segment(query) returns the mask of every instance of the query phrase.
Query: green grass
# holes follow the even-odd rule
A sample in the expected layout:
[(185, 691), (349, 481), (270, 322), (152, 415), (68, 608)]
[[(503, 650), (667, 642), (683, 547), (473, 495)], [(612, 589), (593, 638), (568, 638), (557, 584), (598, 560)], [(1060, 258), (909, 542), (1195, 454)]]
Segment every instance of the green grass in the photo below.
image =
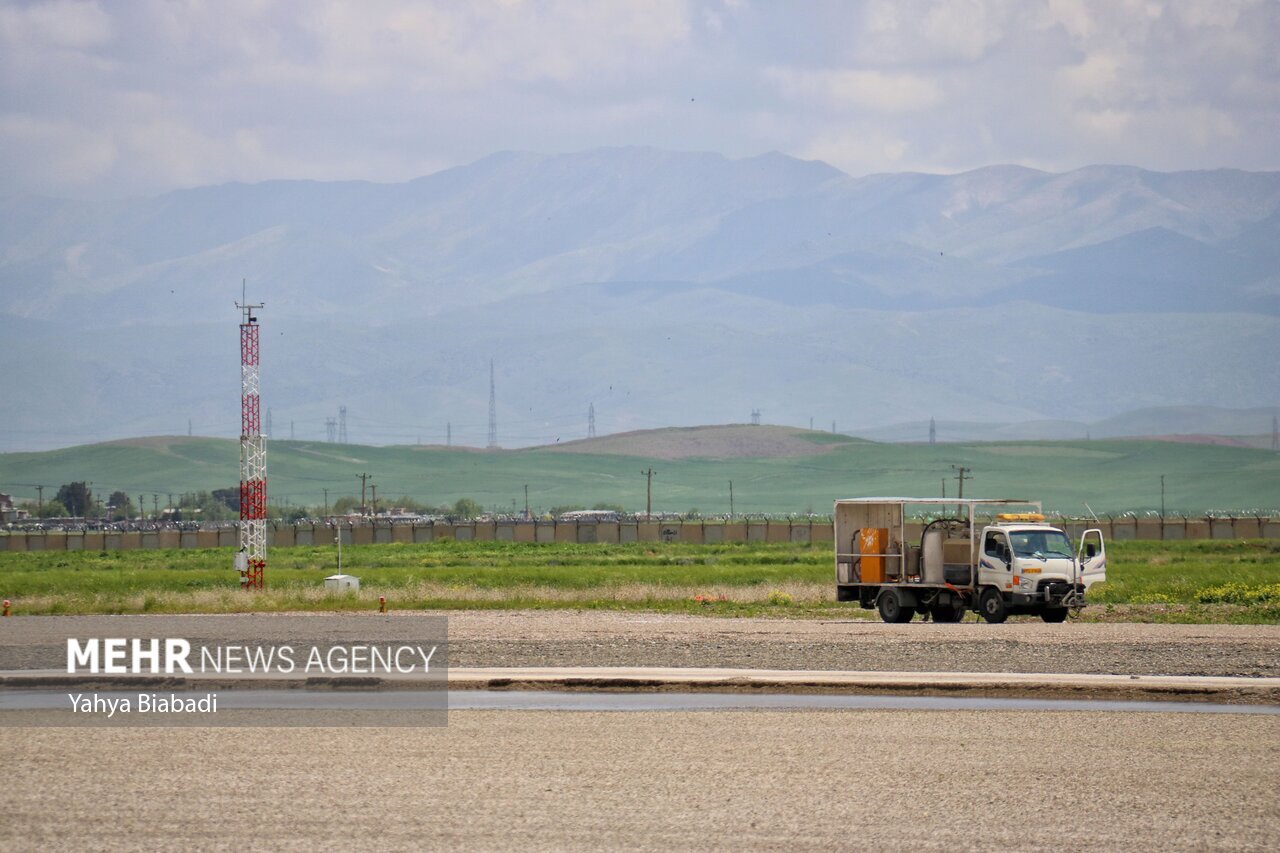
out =
[[(1047, 509), (1084, 516), (1086, 502), (1096, 512), (1145, 511), (1160, 507), (1160, 476), (1165, 476), (1167, 510), (1201, 514), (1209, 510), (1280, 509), (1280, 455), (1265, 450), (1134, 440), (944, 444), (890, 444), (812, 436), (827, 452), (814, 456), (777, 458), (654, 460), (635, 457), (531, 450), (479, 452), (466, 449), (383, 447), (283, 441), (270, 442), (271, 500), (319, 506), (326, 488), (330, 499), (359, 493), (357, 474), (369, 471), (386, 499), (405, 494), (439, 505), (468, 496), (490, 509), (523, 509), (525, 484), (535, 511), (559, 505), (617, 504), (637, 511), (645, 505), (645, 478), (638, 472), (654, 466), (654, 510), (723, 513), (729, 510), (728, 481), (733, 480), (736, 511), (754, 513), (829, 512), (835, 498), (879, 494), (939, 494), (943, 478), (954, 477), (953, 465), (967, 467), (974, 478), (965, 484), (969, 495), (1044, 500)], [(177, 437), (85, 446), (38, 453), (0, 453), (0, 484), (45, 483), (47, 499), (60, 483), (91, 480), (95, 494), (121, 489), (131, 495), (159, 493), (162, 505), (170, 494), (234, 486), (239, 481), (237, 442), (221, 439)], [(20, 498), (35, 498), (32, 487), (0, 485)]]
[[(344, 548), (344, 570), (362, 579), (359, 594), (327, 593), (321, 581), (336, 568), (333, 547), (282, 548), (271, 552), (267, 592), (251, 596), (236, 588), (231, 549), (0, 553), (0, 591), (21, 614), (72, 613), (209, 612), (373, 609), (382, 595), (392, 609), (575, 608), (701, 613), (724, 616), (770, 615), (796, 618), (874, 616), (851, 605), (834, 602), (830, 546), (790, 544), (723, 544), (533, 545), (493, 542), (442, 542), (418, 545), (394, 544)], [(1108, 543), (1109, 581), (1092, 589), (1086, 618), (1106, 620), (1280, 623), (1280, 541), (1212, 541)]]

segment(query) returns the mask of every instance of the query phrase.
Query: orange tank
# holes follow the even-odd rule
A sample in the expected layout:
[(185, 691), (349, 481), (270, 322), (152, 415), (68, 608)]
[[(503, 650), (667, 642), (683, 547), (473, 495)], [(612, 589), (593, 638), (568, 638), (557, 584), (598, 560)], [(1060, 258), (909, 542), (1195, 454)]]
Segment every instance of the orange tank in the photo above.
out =
[(886, 579), (886, 560), (884, 556), (887, 552), (889, 537), (887, 528), (863, 528), (860, 533), (860, 553), (861, 579), (863, 583), (883, 583)]

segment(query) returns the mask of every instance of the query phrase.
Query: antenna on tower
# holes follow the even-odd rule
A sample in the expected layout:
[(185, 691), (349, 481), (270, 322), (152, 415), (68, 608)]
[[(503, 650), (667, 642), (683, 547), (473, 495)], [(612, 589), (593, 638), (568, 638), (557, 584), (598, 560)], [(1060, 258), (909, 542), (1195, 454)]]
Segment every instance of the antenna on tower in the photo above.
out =
[(593, 403), (589, 404), (588, 417), (588, 438), (596, 438), (596, 425), (594, 405)]
[(496, 399), (495, 383), (494, 374), (494, 363), (491, 358), (490, 366), (489, 420), (488, 449), (497, 449)]
[(241, 462), (239, 547), (235, 565), (240, 574), (240, 583), (247, 589), (263, 590), (266, 559), (266, 524), (267, 488), (265, 454), (265, 439), (261, 430), (260, 340), (257, 319), (253, 312), (265, 304), (248, 304), (246, 296), (247, 284), (242, 278), (242, 300), (235, 305), (243, 313), (240, 326), (242, 398)]
[(347, 422), (347, 407), (343, 404), (339, 410), (338, 433), (338, 443), (345, 445), (348, 443)]

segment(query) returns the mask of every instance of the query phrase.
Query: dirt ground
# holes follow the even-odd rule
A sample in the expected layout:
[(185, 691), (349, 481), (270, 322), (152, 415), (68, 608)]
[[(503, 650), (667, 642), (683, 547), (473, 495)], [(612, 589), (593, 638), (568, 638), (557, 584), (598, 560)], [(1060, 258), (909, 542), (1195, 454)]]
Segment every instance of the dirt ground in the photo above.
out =
[(1280, 796), (1274, 771), (1280, 759), (1280, 716), (1069, 712), (863, 711), (614, 712), (454, 711), (446, 729), (8, 729), (0, 794), (6, 849), (314, 848), (409, 849), (875, 849), (1275, 849), (1280, 839)]
[[(866, 621), (739, 619), (598, 611), (456, 611), (449, 614), (449, 662), (455, 666), (675, 666), (882, 671), (1100, 673), (1158, 675), (1280, 676), (1280, 626), (1185, 625), (1120, 623), (1048, 625), (1040, 622), (889, 625)], [(306, 639), (382, 641), (419, 639), (424, 636), (422, 617), (441, 614), (398, 612), (389, 614), (333, 613), (28, 617), (0, 620), (0, 669), (64, 667), (66, 638), (130, 636), (266, 643)]]

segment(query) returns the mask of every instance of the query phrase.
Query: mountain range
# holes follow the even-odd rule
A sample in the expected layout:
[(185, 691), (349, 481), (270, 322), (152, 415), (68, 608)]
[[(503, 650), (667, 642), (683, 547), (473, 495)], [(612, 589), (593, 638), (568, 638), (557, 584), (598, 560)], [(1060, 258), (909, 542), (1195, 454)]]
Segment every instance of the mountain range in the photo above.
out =
[(40, 448), (132, 435), (192, 431), (225, 436), (238, 433), (237, 309), (243, 279), (251, 302), (262, 302), (264, 405), (272, 409), (274, 435), (316, 439), (345, 404), (353, 442), (485, 443), (490, 360), (495, 364), (499, 444), (518, 447), (583, 437), (592, 405), (600, 433), (659, 426), (743, 421), (756, 409), (767, 422), (866, 432), (930, 418), (963, 423), (1093, 422), (1149, 407), (1266, 408), (1280, 399), (1280, 174), (1226, 170), (1161, 174), (1127, 166), (1092, 166), (1061, 174), (998, 165), (954, 175), (892, 174), (852, 177), (826, 165), (773, 153), (737, 161), (714, 154), (625, 148), (556, 155), (509, 152), (401, 184), (289, 181), (193, 188), (150, 198), (98, 201), (0, 198), (0, 393), (6, 401), (0, 449)]

